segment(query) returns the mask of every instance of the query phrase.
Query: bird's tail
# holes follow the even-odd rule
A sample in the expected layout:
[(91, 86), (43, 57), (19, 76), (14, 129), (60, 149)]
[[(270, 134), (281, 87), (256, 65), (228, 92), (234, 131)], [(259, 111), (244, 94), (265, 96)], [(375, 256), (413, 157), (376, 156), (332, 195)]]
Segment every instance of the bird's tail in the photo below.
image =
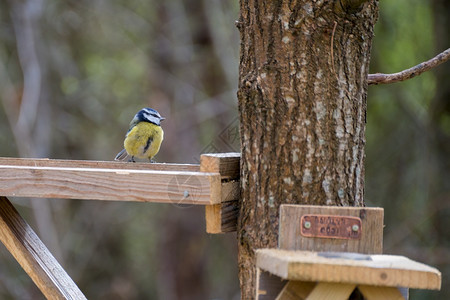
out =
[(125, 159), (128, 155), (128, 154), (125, 149), (122, 149), (116, 156), (114, 160), (119, 161), (121, 161)]

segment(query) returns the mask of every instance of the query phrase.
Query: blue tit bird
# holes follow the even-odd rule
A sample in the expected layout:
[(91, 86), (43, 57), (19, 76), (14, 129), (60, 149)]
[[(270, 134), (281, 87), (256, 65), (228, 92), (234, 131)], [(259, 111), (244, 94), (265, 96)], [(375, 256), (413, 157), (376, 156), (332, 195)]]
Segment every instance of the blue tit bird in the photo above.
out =
[(124, 149), (116, 155), (115, 160), (122, 160), (131, 155), (130, 161), (135, 162), (134, 158), (147, 158), (150, 162), (154, 162), (152, 159), (159, 151), (163, 138), (164, 133), (160, 123), (164, 118), (155, 110), (151, 108), (143, 108), (136, 114), (131, 122), (124, 141)]

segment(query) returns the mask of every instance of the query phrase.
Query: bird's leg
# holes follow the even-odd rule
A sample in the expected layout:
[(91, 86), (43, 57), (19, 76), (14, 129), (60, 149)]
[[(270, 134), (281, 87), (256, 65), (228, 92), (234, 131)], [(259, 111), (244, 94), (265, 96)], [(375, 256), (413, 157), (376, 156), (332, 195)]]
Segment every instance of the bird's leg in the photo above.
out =
[(150, 158), (150, 160), (149, 158), (150, 163), (156, 163), (156, 161)]
[(129, 162), (134, 162), (135, 164), (134, 156), (131, 156), (131, 160), (130, 158)]

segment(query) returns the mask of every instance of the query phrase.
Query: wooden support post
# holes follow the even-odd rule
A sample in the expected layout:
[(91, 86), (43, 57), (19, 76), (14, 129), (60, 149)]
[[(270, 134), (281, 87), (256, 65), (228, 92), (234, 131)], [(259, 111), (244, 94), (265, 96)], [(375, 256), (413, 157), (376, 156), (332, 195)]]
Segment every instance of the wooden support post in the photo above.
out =
[(219, 173), (222, 181), (222, 188), (221, 192), (222, 196), (222, 203), (212, 205), (208, 205), (205, 207), (206, 229), (207, 233), (223, 233), (236, 231), (237, 216), (239, 209), (238, 202), (240, 194), (240, 185), (239, 181), (240, 171), (240, 153), (219, 153), (217, 154), (202, 154), (200, 158), (200, 171), (205, 172)]
[(271, 300), (275, 299), (280, 292), (287, 283), (288, 281), (281, 278), (263, 270), (259, 268), (257, 270), (257, 277), (258, 279), (256, 283), (256, 300)]
[(47, 299), (87, 299), (40, 240), (28, 224), (24, 220), (6, 197), (0, 197), (0, 239), (5, 246), (35, 283)]
[(277, 300), (302, 300), (306, 299), (311, 292), (315, 287), (317, 283), (311, 282), (310, 282), (289, 281), (278, 295), (276, 299)]
[(236, 227), (237, 217), (239, 210), (239, 206), (238, 201), (234, 200), (220, 203), (221, 204), (209, 205), (205, 206), (206, 229), (207, 233), (215, 234), (222, 233), (232, 232), (236, 231)]
[(347, 300), (356, 287), (356, 284), (341, 284), (321, 282), (316, 285), (316, 286), (307, 297), (308, 300), (321, 300), (325, 299), (342, 300)]

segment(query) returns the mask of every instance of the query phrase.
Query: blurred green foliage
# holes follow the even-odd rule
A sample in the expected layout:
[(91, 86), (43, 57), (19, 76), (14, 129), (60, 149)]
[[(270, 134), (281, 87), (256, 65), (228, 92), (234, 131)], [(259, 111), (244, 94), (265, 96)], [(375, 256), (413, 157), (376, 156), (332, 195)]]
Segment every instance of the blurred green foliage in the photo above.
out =
[[(236, 94), (238, 70), (238, 33), (234, 25), (237, 14), (237, 3), (218, 1), (73, 1), (29, 1), (0, 2), (0, 128), (1, 156), (42, 157), (77, 159), (112, 160), (120, 149), (130, 120), (141, 107), (153, 107), (167, 118), (163, 125), (166, 134), (163, 146), (156, 160), (162, 162), (197, 162), (200, 155), (237, 116)], [(239, 296), (235, 235), (209, 236), (205, 233), (204, 208), (152, 204), (33, 199), (13, 199), (22, 213), (89, 299), (233, 299)], [(1, 245), (0, 299), (39, 299), (43, 296)], [(231, 151), (219, 144), (215, 142), (216, 151)], [(19, 122), (21, 113), (26, 121)]]
[[(164, 122), (165, 140), (156, 160), (160, 162), (197, 162), (202, 151), (239, 151), (235, 141), (229, 141), (224, 133), (238, 125), (236, 92), (238, 80), (239, 38), (234, 22), (238, 17), (238, 1), (203, 0), (133, 1), (100, 1), (9, 0), (0, 2), (0, 156), (43, 157), (77, 159), (111, 160), (122, 147), (123, 138), (132, 117), (141, 107), (152, 106), (168, 119)], [(212, 236), (204, 234), (203, 208), (152, 204), (33, 199), (14, 199), (19, 209), (89, 299), (239, 299), (235, 234)], [(450, 299), (450, 290), (444, 283), (449, 280), (450, 236), (448, 222), (450, 193), (447, 181), (450, 175), (448, 144), (450, 133), (450, 111), (446, 94), (439, 91), (447, 90), (449, 63), (407, 82), (369, 88), (368, 99), (366, 190), (367, 205), (385, 207), (385, 252), (403, 255), (439, 267), (443, 274), (443, 292), (412, 292), (413, 299)], [(436, 20), (449, 12), (437, 5), (442, 0), (428, 1), (380, 0), (380, 17), (373, 46), (371, 72), (396, 72), (428, 59), (449, 46), (449, 36), (438, 35)], [(42, 295), (2, 245), (0, 251), (0, 299), (40, 299)]]
[[(411, 299), (450, 299), (450, 289), (446, 283), (450, 278), (450, 232), (449, 228), (450, 206), (450, 127), (447, 121), (450, 115), (450, 64), (447, 63), (430, 72), (402, 83), (369, 87), (368, 99), (366, 165), (366, 204), (385, 208), (385, 228), (384, 249), (385, 253), (401, 254), (422, 262), (438, 267), (443, 275), (442, 291), (411, 291)], [(427, 1), (399, 1), (380, 1), (380, 18), (376, 28), (376, 35), (373, 44), (371, 72), (394, 73), (413, 66), (432, 57), (450, 47), (450, 37), (447, 26), (438, 21), (450, 18), (450, 5), (441, 0)]]

